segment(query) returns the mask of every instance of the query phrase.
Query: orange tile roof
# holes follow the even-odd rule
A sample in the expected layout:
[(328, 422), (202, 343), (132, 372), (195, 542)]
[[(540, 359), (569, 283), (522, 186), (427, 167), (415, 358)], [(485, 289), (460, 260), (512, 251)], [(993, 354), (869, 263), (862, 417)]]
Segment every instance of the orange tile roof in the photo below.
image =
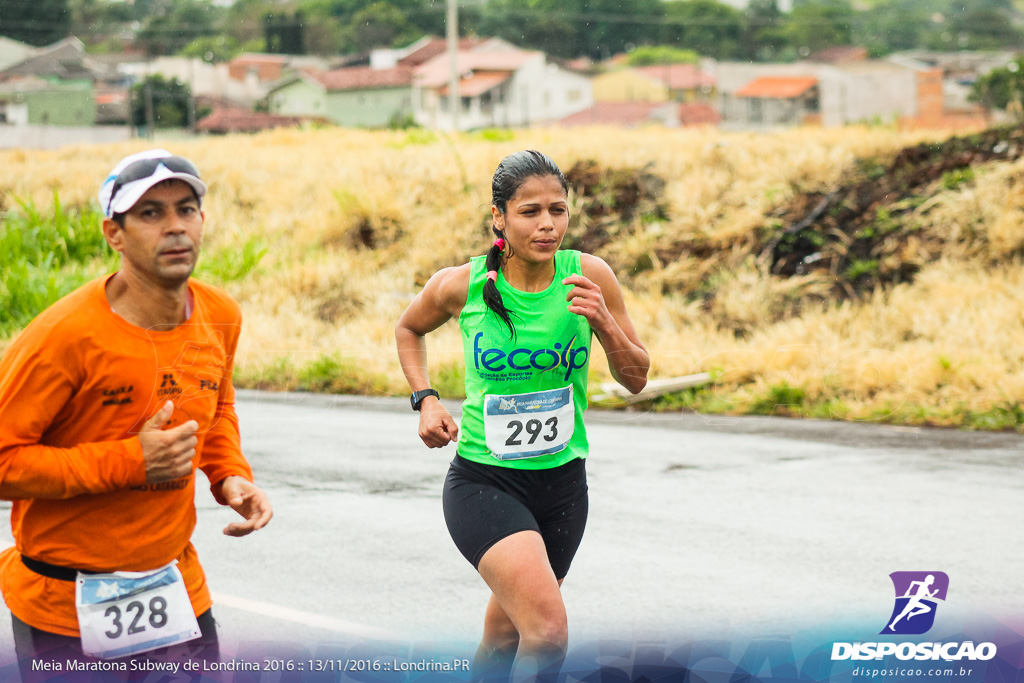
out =
[(815, 77), (762, 77), (749, 82), (735, 93), (736, 97), (782, 99), (789, 99), (797, 97), (803, 94), (819, 82)]
[[(499, 71), (514, 72), (530, 60), (542, 54), (535, 51), (507, 50), (498, 52), (459, 52), (457, 56), (457, 70), (461, 75), (473, 71), (495, 72)], [(450, 65), (448, 55), (441, 54), (426, 62), (415, 70), (417, 84), (422, 87), (431, 88), (438, 88), (447, 84), (450, 76)]]
[[(497, 72), (486, 72), (474, 73), (468, 77), (461, 79), (458, 86), (459, 96), (464, 97), (473, 97), (484, 93), (509, 79), (513, 73), (506, 71), (499, 71)], [(448, 84), (439, 89), (439, 94), (443, 95), (447, 95), (449, 91)]]

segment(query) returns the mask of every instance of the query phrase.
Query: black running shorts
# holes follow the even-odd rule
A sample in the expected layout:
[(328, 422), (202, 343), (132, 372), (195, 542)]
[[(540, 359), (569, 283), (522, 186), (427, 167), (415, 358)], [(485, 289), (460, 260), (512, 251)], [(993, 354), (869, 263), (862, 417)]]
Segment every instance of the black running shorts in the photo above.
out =
[(481, 464), (457, 455), (452, 462), (444, 485), (443, 502), (445, 519), (452, 538), (463, 555), (477, 568), (482, 557), (488, 549), (503, 538), (524, 530), (538, 531), (543, 538), (551, 566), (558, 580), (565, 577), (583, 536), (588, 512), (588, 497), (584, 459), (575, 459), (559, 467), (540, 470), (525, 470)]

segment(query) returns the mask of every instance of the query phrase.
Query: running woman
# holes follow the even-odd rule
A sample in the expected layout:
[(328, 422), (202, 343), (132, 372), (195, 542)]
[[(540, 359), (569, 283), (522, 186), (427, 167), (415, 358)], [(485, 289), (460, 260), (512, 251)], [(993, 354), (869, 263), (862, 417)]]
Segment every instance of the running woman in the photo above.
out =
[[(493, 593), (486, 610), (482, 641), (474, 661), (474, 678), (557, 674), (567, 648), (567, 616), (559, 589), (584, 533), (588, 507), (585, 461), (589, 449), (583, 417), (587, 404), (587, 379), (593, 334), (606, 352), (613, 377), (635, 394), (644, 388), (650, 360), (627, 315), (621, 290), (612, 269), (599, 257), (559, 248), (569, 223), (568, 185), (561, 171), (550, 158), (536, 151), (521, 151), (504, 158), (492, 179), (492, 228), (497, 238), (487, 255), (472, 258), (466, 265), (438, 270), (401, 316), (396, 331), (399, 358), (412, 391), (412, 409), (420, 411), (419, 436), (430, 449), (459, 442), (444, 485), (443, 502), (446, 523), (457, 547), (476, 568)], [(465, 356), (465, 394), (461, 430), (430, 385), (424, 337), (454, 316), (460, 324)]]

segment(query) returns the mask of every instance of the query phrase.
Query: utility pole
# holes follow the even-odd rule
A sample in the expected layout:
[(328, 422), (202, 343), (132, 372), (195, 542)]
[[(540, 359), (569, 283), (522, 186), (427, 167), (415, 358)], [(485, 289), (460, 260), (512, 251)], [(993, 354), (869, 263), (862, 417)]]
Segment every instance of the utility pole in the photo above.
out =
[(153, 96), (152, 87), (152, 82), (148, 77), (144, 85), (145, 104), (145, 112), (147, 131), (147, 138), (151, 140), (154, 138), (155, 121)]
[(460, 76), (458, 68), (458, 20), (456, 0), (447, 0), (447, 15), (446, 28), (447, 48), (450, 62), (449, 101), (451, 116), (451, 125), (453, 132), (458, 132), (458, 113), (461, 106), (461, 98), (459, 94), (459, 84)]

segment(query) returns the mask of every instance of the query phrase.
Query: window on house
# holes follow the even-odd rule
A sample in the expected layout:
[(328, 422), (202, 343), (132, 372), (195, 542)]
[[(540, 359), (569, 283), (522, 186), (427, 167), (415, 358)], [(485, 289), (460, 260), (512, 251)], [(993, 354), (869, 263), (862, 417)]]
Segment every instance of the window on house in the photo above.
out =
[(582, 100), (582, 92), (578, 89), (570, 89), (567, 93), (567, 102), (573, 103), (578, 102)]
[(470, 110), (472, 98), (468, 97), (461, 97), (461, 105), (463, 112), (467, 112)]
[(750, 123), (762, 123), (764, 118), (764, 101), (760, 98), (752, 98), (749, 105)]
[(820, 108), (819, 96), (817, 87), (813, 87), (805, 93), (804, 104), (804, 110), (810, 113), (818, 113)]

